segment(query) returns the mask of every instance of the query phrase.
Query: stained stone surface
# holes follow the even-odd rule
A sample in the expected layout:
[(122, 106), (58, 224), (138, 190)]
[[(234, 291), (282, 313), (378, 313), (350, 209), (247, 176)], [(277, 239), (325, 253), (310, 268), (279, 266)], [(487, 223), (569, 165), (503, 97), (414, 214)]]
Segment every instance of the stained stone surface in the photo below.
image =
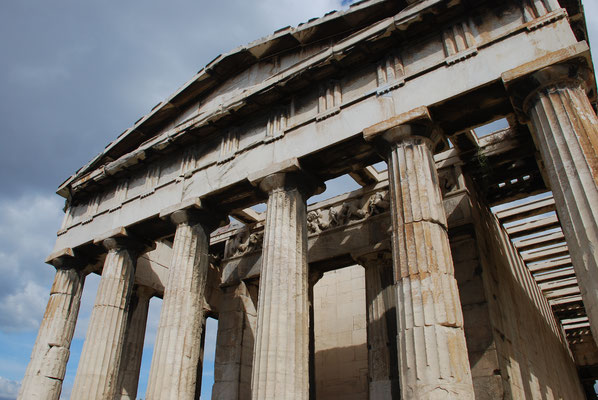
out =
[(168, 281), (166, 285), (150, 373), (146, 398), (155, 400), (168, 398), (187, 399), (193, 400), (200, 391), (197, 373), (200, 362), (204, 324), (204, 298), (209, 265), (208, 254), (208, 234), (205, 227), (197, 221), (191, 211), (176, 211), (171, 218), (177, 225), (173, 248)]
[(362, 256), (357, 259), (365, 269), (366, 302), (367, 312), (369, 394), (370, 399), (389, 400), (400, 397), (399, 384), (397, 351), (395, 338), (397, 334), (396, 295), (393, 289), (392, 257), (389, 251)]
[(74, 269), (64, 269), (58, 268), (55, 277), (50, 293), (50, 297), (38, 334), (19, 394), (19, 399), (33, 399), (58, 400), (60, 396), (67, 363), (70, 353), (70, 346), (74, 332), (78, 314), (85, 276), (82, 272)]
[(253, 360), (254, 343), (256, 334), (257, 308), (253, 298), (257, 299), (257, 285), (243, 282), (238, 285), (224, 288), (224, 293), (218, 321), (218, 332), (216, 342), (216, 349), (214, 369), (214, 385), (212, 389), (212, 400), (251, 400), (251, 375)]
[[(536, 73), (534, 77), (544, 86), (534, 93), (526, 106), (534, 130), (556, 204), (558, 214), (577, 276), (581, 292), (591, 325), (594, 338), (598, 338), (598, 245), (598, 118), (585, 93), (583, 77), (575, 75), (572, 80), (569, 65), (555, 67), (550, 67)], [(583, 72), (587, 75), (588, 71), (580, 71), (580, 76)]]
[[(471, 318), (466, 323), (473, 325), (470, 329), (472, 342), (480, 339), (485, 341), (487, 345), (475, 344), (476, 353), (470, 353), (469, 359), (473, 362), (472, 373), (484, 378), (479, 380), (479, 386), (486, 399), (508, 398), (513, 399), (527, 398), (531, 399), (544, 398), (581, 399), (585, 398), (581, 387), (577, 369), (566, 342), (565, 333), (553, 314), (549, 302), (542, 294), (529, 271), (517, 253), (503, 228), (485, 205), (473, 199), (473, 218), (477, 238), (475, 247), (468, 245), (468, 250), (461, 248), (458, 254), (468, 259), (467, 253), (478, 252), (492, 333), (493, 341), (484, 340), (485, 332), (480, 329), (481, 312), (470, 312)], [(501, 386), (496, 385), (493, 371), (498, 372), (502, 382)]]
[(368, 400), (368, 364), (365, 275), (363, 267), (354, 265), (325, 273), (321, 279), (314, 286), (315, 373), (316, 399), (327, 400), (343, 399), (354, 400)]
[(146, 329), (149, 304), (153, 290), (146, 287), (137, 287), (132, 295), (131, 304), (129, 311), (130, 313), (126, 337), (126, 345), (123, 357), (122, 366), (120, 370), (119, 384), (121, 388), (120, 395), (120, 400), (136, 400), (141, 363)]
[(267, 178), (261, 185), (269, 194), (264, 239), (263, 258), (259, 291), (257, 331), (255, 346), (252, 385), (252, 400), (284, 399), (308, 400), (309, 395), (309, 326), (306, 203), (304, 195), (295, 187), (286, 186), (284, 173)]
[(393, 132), (388, 136), (392, 141), (388, 162), (390, 183), (393, 230), (393, 251), (397, 298), (398, 336), (397, 335), (401, 383), (401, 391), (403, 399), (474, 399), (474, 394), (465, 338), (461, 305), (449, 245), (445, 213), (431, 150), (432, 144), (429, 139), (419, 136), (404, 136), (404, 132)]
[(105, 243), (108, 250), (104, 265), (79, 364), (71, 396), (72, 399), (111, 399), (116, 396), (118, 389), (118, 379), (122, 361), (122, 357), (126, 342), (126, 331), (128, 323), (130, 300), (133, 289), (135, 268), (135, 255), (122, 244), (112, 239), (107, 239)]

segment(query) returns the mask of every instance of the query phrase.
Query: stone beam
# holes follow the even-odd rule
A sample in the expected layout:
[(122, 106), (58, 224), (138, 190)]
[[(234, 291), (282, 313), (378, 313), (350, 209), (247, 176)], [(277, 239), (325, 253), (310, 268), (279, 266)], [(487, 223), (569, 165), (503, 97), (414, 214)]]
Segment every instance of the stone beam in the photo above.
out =
[[(404, 75), (400, 77), (402, 84), (386, 93), (394, 107), (380, 101), (376, 66), (366, 66), (341, 82), (338, 112), (318, 109), (319, 91), (308, 94), (305, 101), (314, 106), (290, 119), (282, 135), (273, 141), (263, 135), (266, 129), (250, 130), (257, 121), (248, 121), (237, 128), (228, 130), (212, 142), (201, 142), (201, 154), (171, 154), (157, 165), (153, 164), (119, 183), (118, 170), (144, 161), (148, 152), (160, 152), (191, 129), (197, 129), (210, 121), (210, 117), (199, 116), (149, 141), (138, 149), (92, 173), (73, 186), (85, 186), (87, 181), (105, 185), (105, 191), (114, 193), (110, 201), (98, 203), (93, 197), (77, 196), (77, 202), (73, 202), (54, 248), (76, 247), (89, 242), (97, 234), (113, 228), (117, 224), (128, 226), (157, 217), (161, 209), (184, 198), (215, 196), (224, 208), (236, 209), (248, 206), (243, 200), (256, 201), (256, 193), (248, 185), (247, 176), (289, 157), (303, 159), (323, 151), (330, 151), (348, 141), (359, 138), (363, 129), (427, 103), (433, 114), (452, 115), (461, 95), (477, 93), (501, 100), (502, 111), (509, 100), (496, 86), (503, 72), (529, 62), (550, 51), (558, 51), (577, 42), (566, 21), (564, 12), (556, 10), (543, 25), (531, 27), (527, 22), (510, 30), (498, 30), (475, 36), (469, 48), (449, 55), (439, 33), (424, 46), (406, 48), (402, 63)], [(309, 66), (309, 62), (299, 64), (263, 83), (283, 82)], [(352, 39), (357, 42), (382, 33), (376, 30), (392, 21), (385, 21)], [(330, 59), (331, 53), (314, 56), (313, 63)], [(470, 107), (459, 106), (464, 121), (468, 120)], [(358, 76), (369, 82), (358, 87), (350, 86)], [(373, 151), (363, 143), (352, 151)], [(233, 108), (241, 99), (235, 99), (223, 107)], [(452, 85), (438, 85), (434, 83), (452, 81)], [(356, 46), (350, 41), (340, 45), (339, 50), (345, 45)], [(541, 50), (536, 47), (539, 40), (544, 44)], [(128, 185), (128, 190), (120, 189), (123, 182)], [(499, 90), (488, 96), (487, 90)], [(489, 13), (483, 18), (496, 18)], [(454, 79), (461, 75), (468, 79)], [(512, 48), (521, 49), (514, 54)], [(221, 149), (229, 149), (222, 155)], [(285, 152), (276, 151), (285, 147)]]

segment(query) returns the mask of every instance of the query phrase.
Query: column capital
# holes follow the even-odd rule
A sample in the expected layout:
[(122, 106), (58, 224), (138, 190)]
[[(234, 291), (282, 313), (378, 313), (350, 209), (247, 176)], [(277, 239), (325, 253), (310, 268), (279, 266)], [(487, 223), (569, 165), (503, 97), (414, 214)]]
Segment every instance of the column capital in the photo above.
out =
[(91, 264), (91, 260), (76, 253), (74, 249), (70, 248), (66, 248), (50, 254), (45, 261), (48, 264), (53, 265), (57, 269), (69, 269), (84, 270), (87, 266)]
[(568, 87), (581, 88), (589, 93), (596, 86), (591, 71), (591, 64), (588, 46), (585, 42), (580, 42), (567, 48), (551, 53), (532, 62), (517, 67), (502, 74), (501, 78), (510, 96), (511, 102), (518, 118), (521, 123), (527, 123), (529, 109), (540, 92), (560, 87)]
[(215, 211), (206, 201), (198, 197), (194, 197), (185, 200), (182, 202), (174, 205), (162, 210), (159, 215), (161, 219), (169, 219), (174, 225), (187, 224), (191, 225), (199, 223), (203, 225), (210, 231), (215, 229), (228, 223), (228, 216)]
[(373, 141), (386, 146), (401, 143), (406, 143), (413, 140), (424, 141), (429, 148), (433, 151), (438, 144), (444, 140), (440, 130), (433, 122), (429, 109), (425, 106), (421, 106), (371, 126), (363, 130), (363, 136), (366, 141)]
[(325, 189), (325, 184), (319, 179), (300, 167), (298, 159), (294, 158), (280, 163), (275, 164), (265, 169), (249, 175), (248, 180), (255, 186), (259, 187), (259, 189), (266, 193), (270, 193), (277, 190), (288, 189), (297, 189), (307, 198), (313, 195), (322, 193)]
[(140, 238), (131, 233), (129, 230), (123, 227), (118, 227), (120, 228), (113, 229), (98, 237), (94, 240), (94, 244), (101, 245), (110, 252), (124, 249), (139, 254), (146, 252), (155, 248), (155, 242), (146, 239)]

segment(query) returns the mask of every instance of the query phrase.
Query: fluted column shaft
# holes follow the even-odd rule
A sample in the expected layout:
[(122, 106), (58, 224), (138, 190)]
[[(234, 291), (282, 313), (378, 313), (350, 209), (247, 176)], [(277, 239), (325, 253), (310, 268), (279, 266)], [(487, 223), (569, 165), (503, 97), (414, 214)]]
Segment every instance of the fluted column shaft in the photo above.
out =
[(132, 295), (129, 311), (130, 316), (126, 336), (126, 346), (122, 364), (120, 382), (120, 400), (136, 400), (140, 370), (146, 329), (149, 304), (153, 291), (151, 288), (139, 286)]
[(71, 396), (72, 400), (83, 400), (96, 399), (111, 400), (118, 394), (118, 379), (122, 356), (125, 345), (126, 328), (128, 323), (130, 300), (134, 282), (136, 253), (126, 246), (124, 242), (116, 239), (106, 239), (104, 244), (108, 250), (104, 264), (101, 277), (82, 352)]
[(470, 368), (463, 327), (462, 311), (447, 234), (447, 223), (432, 152), (432, 140), (419, 135), (420, 131), (427, 133), (427, 128), (407, 125), (394, 128), (384, 134), (384, 138), (391, 144), (388, 159), (393, 230), (393, 268), (396, 282), (398, 331), (397, 340), (402, 399), (473, 399), (474, 395)]
[(150, 370), (150, 374), (146, 398), (150, 400), (172, 399), (193, 400), (200, 389), (198, 382), (198, 371), (200, 367), (202, 333), (204, 328), (204, 299), (209, 263), (208, 253), (209, 239), (209, 229), (197, 220), (197, 216), (190, 209), (173, 212), (171, 219), (177, 226), (174, 240), (172, 258), (168, 280), (166, 285), (154, 351)]
[(530, 120), (543, 161), (554, 198), (556, 207), (570, 253), (594, 337), (598, 339), (598, 120), (583, 87), (581, 76), (571, 74), (572, 69), (565, 66), (545, 68), (532, 76), (540, 87), (528, 97), (525, 108)]
[(254, 340), (256, 331), (257, 313), (254, 303), (249, 292), (252, 286), (242, 281), (239, 285), (225, 288), (219, 312), (214, 371), (214, 384), (212, 390), (212, 400), (249, 400), (251, 396), (251, 371), (253, 360)]
[(60, 396), (67, 363), (70, 353), (70, 346), (73, 336), (78, 315), (85, 276), (79, 269), (69, 268), (57, 268), (55, 278), (50, 292), (50, 296), (32, 353), (31, 359), (26, 371), (19, 394), (19, 399), (33, 399), (58, 400)]
[(370, 399), (395, 399), (399, 397), (398, 364), (396, 341), (396, 303), (393, 288), (392, 259), (382, 252), (358, 256), (357, 260), (365, 269), (366, 303), (369, 380), (369, 389)]
[(260, 186), (269, 193), (266, 220), (259, 291), (257, 333), (255, 345), (252, 385), (252, 399), (257, 400), (280, 399), (297, 400), (309, 400), (309, 321), (306, 212), (306, 199), (300, 190), (287, 179), (287, 174), (273, 174), (263, 180)]

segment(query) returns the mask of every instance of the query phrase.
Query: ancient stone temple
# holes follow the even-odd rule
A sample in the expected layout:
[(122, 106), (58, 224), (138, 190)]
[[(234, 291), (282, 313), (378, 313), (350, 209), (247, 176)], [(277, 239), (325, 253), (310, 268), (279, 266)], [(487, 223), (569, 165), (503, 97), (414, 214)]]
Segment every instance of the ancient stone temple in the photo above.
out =
[[(55, 279), (19, 399), (59, 399), (85, 278), (90, 273), (102, 275), (73, 389), (72, 399), (135, 399), (149, 302), (154, 295), (163, 300), (145, 399), (199, 399), (204, 333), (206, 317), (218, 319), (213, 399), (593, 399), (598, 369), (598, 120), (596, 116), (596, 87), (580, 0), (387, 0), (366, 0), (292, 28), (287, 28), (214, 59), (185, 85), (121, 135), (59, 187), (58, 193), (66, 199), (65, 216), (48, 262), (56, 268)], [(325, 190), (325, 182), (349, 174), (362, 188), (314, 203), (307, 200)], [(497, 120), (505, 120), (505, 128), (483, 136), (477, 128)], [(254, 210), (262, 202), (266, 212)]]

